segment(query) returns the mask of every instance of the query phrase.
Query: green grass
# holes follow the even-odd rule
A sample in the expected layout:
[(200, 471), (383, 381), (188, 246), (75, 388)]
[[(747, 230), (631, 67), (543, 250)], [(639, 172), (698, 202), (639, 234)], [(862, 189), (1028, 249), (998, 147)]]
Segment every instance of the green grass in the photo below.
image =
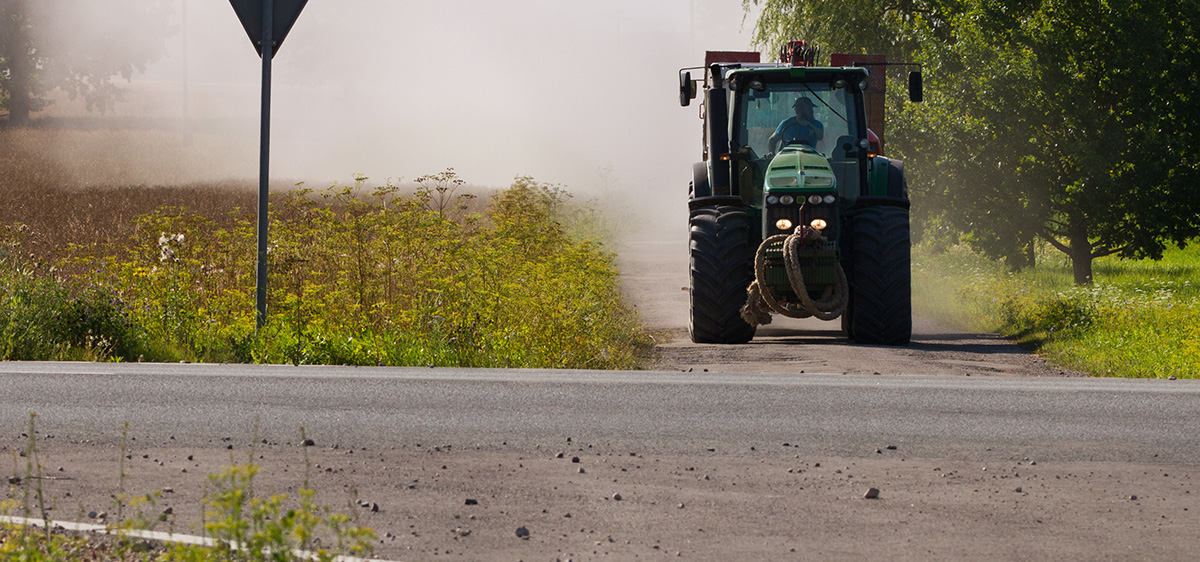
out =
[(914, 308), (916, 313), (948, 322), (960, 328), (993, 331), (1012, 337), (1064, 366), (1102, 376), (1149, 378), (1200, 378), (1200, 245), (1192, 244), (1186, 249), (1169, 249), (1161, 261), (1103, 258), (1094, 262), (1094, 285), (1085, 288), (1073, 285), (1069, 262), (1058, 253), (1044, 252), (1036, 269), (1013, 274), (959, 246), (938, 254), (921, 247), (914, 254)]
[(88, 359), (325, 364), (554, 368), (636, 368), (650, 340), (620, 296), (613, 255), (596, 236), (599, 222), (594, 212), (571, 204), (562, 188), (521, 177), (482, 207), (472, 195), (455, 195), (459, 180), (449, 171), (421, 178), (416, 192), (407, 195), (391, 184), (369, 189), (362, 180), (317, 191), (298, 189), (273, 198), (270, 225), (268, 319), (263, 330), (254, 329), (255, 216), (239, 209), (219, 217), (170, 206), (135, 218), (128, 240), (105, 244), (78, 244), (55, 251), (53, 258), (29, 257), (30, 233), (18, 225), (7, 225), (0, 243), (0, 359)]

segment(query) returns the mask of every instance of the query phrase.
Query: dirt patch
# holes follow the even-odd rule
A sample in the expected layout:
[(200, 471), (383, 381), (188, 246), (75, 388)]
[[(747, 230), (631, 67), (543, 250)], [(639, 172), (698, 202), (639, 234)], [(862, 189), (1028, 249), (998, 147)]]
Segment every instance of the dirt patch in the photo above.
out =
[[(438, 556), (470, 560), (593, 559), (650, 559), (731, 560), (845, 558), (936, 560), (1054, 559), (1063, 560), (1129, 559), (1190, 560), (1200, 534), (1192, 467), (1154, 464), (1051, 462), (998, 456), (987, 462), (906, 458), (903, 449), (884, 449), (855, 458), (810, 455), (786, 443), (765, 444), (730, 454), (699, 450), (695, 454), (660, 456), (613, 449), (601, 444), (562, 441), (523, 452), (478, 451), (453, 444), (412, 444), (386, 450), (310, 447), (307, 466), (302, 448), (286, 443), (221, 448), (133, 447), (128, 451), (126, 489), (133, 494), (161, 492), (149, 516), (171, 508), (174, 530), (197, 534), (206, 475), (251, 457), (263, 468), (255, 488), (260, 494), (295, 493), (307, 470), (322, 502), (378, 531), (376, 556), (396, 560), (426, 560)], [(113, 498), (119, 483), (118, 450), (102, 446), (44, 446), (43, 462), (52, 478), (41, 481), (55, 518), (87, 521), (90, 511), (114, 513)], [(877, 499), (863, 498), (871, 487), (880, 491)], [(523, 526), (529, 537), (516, 535)]]
[(650, 229), (629, 238), (621, 247), (619, 262), (626, 295), (637, 309), (643, 321), (658, 333), (660, 340), (652, 368), (665, 370), (754, 373), (926, 374), (956, 376), (1080, 376), (1084, 374), (1055, 366), (999, 336), (959, 332), (921, 318), (914, 318), (912, 344), (901, 347), (871, 346), (850, 343), (841, 331), (839, 321), (800, 320), (777, 316), (771, 324), (760, 327), (750, 344), (729, 346), (692, 344), (688, 335), (689, 292), (687, 231), (683, 229), (663, 230)]

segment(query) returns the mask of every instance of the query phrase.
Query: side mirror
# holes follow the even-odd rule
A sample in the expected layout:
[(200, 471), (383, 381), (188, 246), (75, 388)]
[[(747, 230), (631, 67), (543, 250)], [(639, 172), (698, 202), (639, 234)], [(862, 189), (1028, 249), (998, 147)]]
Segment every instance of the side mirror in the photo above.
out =
[(697, 90), (695, 82), (691, 78), (690, 72), (682, 72), (679, 77), (679, 93), (681, 106), (686, 107), (690, 105), (690, 101), (696, 97)]
[(920, 71), (914, 71), (909, 73), (908, 81), (909, 97), (911, 102), (919, 103), (923, 101), (923, 79)]

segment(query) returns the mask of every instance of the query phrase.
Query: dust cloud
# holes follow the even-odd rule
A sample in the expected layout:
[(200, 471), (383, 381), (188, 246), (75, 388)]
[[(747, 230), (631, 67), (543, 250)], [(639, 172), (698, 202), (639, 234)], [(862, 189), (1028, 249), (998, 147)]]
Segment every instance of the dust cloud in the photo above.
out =
[[(752, 20), (745, 23), (740, 0), (580, 1), (526, 0), (499, 3), (471, 1), (310, 0), (273, 62), (271, 177), (325, 183), (363, 173), (374, 180), (407, 179), (452, 167), (470, 184), (500, 187), (519, 174), (562, 185), (578, 196), (637, 197), (638, 208), (667, 206), (681, 214), (691, 165), (700, 155), (700, 124), (696, 106), (680, 108), (677, 101), (677, 69), (702, 64), (704, 49), (747, 49)], [(246, 178), (256, 178), (261, 63), (227, 1), (178, 0), (176, 21), (182, 31), (168, 40), (168, 54), (129, 83), (131, 102), (116, 112), (152, 111), (162, 115), (184, 114), (184, 70), (186, 65), (186, 112), (198, 135), (220, 132), (227, 154), (215, 158), (214, 170)]]

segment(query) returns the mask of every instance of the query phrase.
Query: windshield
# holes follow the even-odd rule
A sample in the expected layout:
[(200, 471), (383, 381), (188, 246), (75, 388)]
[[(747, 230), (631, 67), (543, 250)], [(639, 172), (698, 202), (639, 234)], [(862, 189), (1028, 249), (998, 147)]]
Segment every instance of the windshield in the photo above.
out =
[(740, 122), (735, 133), (735, 143), (741, 147), (749, 147), (756, 157), (763, 158), (789, 144), (802, 143), (812, 147), (827, 157), (836, 158), (840, 156), (831, 154), (833, 147), (845, 145), (836, 141), (846, 136), (855, 144), (854, 107), (852, 95), (847, 88), (834, 89), (827, 83), (768, 83), (765, 91), (748, 90), (741, 97), (739, 110)]

